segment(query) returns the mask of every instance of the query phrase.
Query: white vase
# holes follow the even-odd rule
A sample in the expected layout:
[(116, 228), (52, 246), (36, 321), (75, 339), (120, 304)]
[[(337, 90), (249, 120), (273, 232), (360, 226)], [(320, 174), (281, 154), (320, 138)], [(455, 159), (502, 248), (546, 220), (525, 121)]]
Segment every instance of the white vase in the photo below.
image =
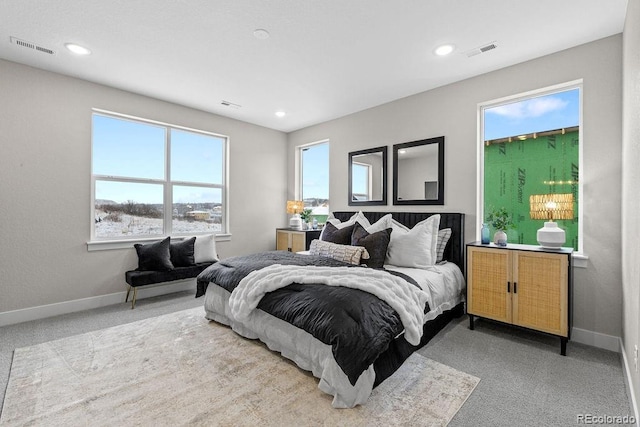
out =
[(507, 235), (505, 231), (503, 230), (498, 230), (494, 235), (494, 243), (499, 246), (506, 246), (507, 244)]

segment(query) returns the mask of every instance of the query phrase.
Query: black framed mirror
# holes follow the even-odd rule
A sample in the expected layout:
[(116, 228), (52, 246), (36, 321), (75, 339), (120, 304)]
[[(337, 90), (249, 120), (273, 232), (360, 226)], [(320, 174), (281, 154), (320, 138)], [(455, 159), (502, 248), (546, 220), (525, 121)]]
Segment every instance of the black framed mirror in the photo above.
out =
[(351, 206), (362, 206), (387, 205), (387, 156), (388, 148), (384, 146), (365, 150), (350, 152), (348, 156), (349, 171), (348, 188), (348, 204)]
[(444, 205), (444, 136), (393, 145), (393, 205)]

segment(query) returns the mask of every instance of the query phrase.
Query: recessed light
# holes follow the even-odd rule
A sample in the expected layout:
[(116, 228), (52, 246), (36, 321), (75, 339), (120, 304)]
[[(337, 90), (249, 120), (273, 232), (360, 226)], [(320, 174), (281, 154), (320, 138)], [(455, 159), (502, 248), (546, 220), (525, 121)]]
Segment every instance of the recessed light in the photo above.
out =
[(400, 155), (401, 154), (405, 154), (406, 152), (406, 150), (402, 149), (398, 151)]
[(278, 117), (282, 118), (282, 117), (286, 116), (286, 112), (282, 111), (278, 111), (274, 114)]
[(92, 53), (89, 49), (74, 43), (66, 43), (65, 46), (68, 50), (78, 55), (88, 55)]
[(454, 45), (450, 44), (444, 44), (446, 45), (442, 45), (435, 49), (434, 53), (439, 56), (444, 56), (448, 55), (454, 51), (455, 47)]
[(254, 30), (253, 34), (257, 39), (264, 40), (269, 38), (270, 36), (269, 32), (267, 30), (263, 29), (258, 29)]

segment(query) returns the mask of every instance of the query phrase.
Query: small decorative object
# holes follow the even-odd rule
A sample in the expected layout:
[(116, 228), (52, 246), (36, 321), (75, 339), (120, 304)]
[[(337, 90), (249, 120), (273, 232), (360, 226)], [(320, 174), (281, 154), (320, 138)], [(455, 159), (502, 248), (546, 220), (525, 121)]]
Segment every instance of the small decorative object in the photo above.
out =
[(317, 230), (318, 228), (318, 223), (316, 218), (314, 217), (312, 221), (312, 228), (313, 230)]
[(291, 200), (287, 202), (287, 214), (293, 214), (290, 219), (289, 226), (291, 229), (300, 230), (302, 229), (302, 221), (300, 213), (304, 211), (304, 202), (302, 201)]
[(490, 242), (490, 231), (488, 226), (486, 222), (482, 224), (481, 233), (481, 244), (489, 244)]
[(307, 208), (308, 209), (303, 209), (300, 214), (300, 217), (302, 221), (303, 225), (303, 229), (310, 229), (310, 222), (312, 210)]
[(537, 231), (537, 239), (541, 247), (555, 249), (562, 247), (566, 240), (565, 231), (558, 226), (554, 219), (573, 219), (573, 213), (574, 197), (570, 192), (565, 194), (556, 194), (534, 195), (530, 195), (530, 215), (532, 219), (543, 219), (547, 220), (542, 228)]
[(494, 243), (498, 246), (507, 246), (507, 236), (506, 232), (502, 230), (498, 230), (494, 235)]
[(496, 231), (494, 235), (494, 243), (499, 246), (507, 246), (507, 235), (505, 231), (509, 228), (512, 227), (513, 223), (510, 215), (504, 207), (499, 208), (501, 209), (494, 210), (488, 214), (486, 219), (488, 224), (490, 224)]

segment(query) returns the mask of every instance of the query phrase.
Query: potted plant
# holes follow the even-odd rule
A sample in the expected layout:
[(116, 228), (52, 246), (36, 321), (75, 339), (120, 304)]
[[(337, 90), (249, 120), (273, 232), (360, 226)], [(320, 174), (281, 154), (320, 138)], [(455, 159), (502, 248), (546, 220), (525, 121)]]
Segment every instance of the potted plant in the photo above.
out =
[(499, 208), (491, 210), (488, 214), (486, 218), (487, 223), (493, 227), (496, 231), (494, 235), (494, 244), (501, 246), (506, 246), (507, 242), (507, 237), (506, 230), (514, 225), (511, 216), (504, 207)]
[(302, 221), (305, 226), (306, 229), (310, 229), (309, 224), (311, 217), (312, 209), (306, 208), (308, 209), (303, 209), (303, 210), (300, 214)]

